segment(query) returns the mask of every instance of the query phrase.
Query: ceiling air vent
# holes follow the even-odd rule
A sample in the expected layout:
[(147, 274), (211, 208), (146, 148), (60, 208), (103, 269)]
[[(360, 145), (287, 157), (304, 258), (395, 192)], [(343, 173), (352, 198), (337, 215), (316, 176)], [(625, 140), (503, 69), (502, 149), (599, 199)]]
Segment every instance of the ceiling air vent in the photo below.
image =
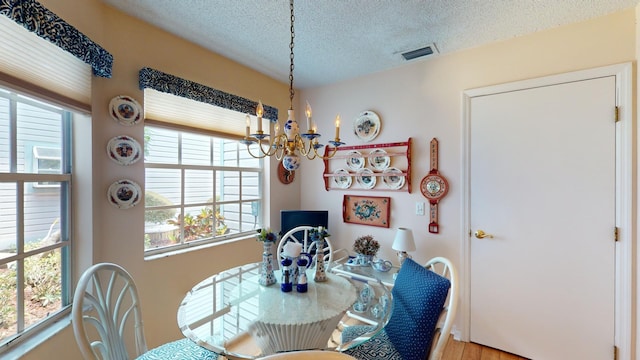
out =
[(425, 56), (430, 55), (437, 51), (437, 50), (434, 45), (429, 45), (422, 48), (417, 49), (405, 52), (401, 54), (404, 58), (406, 61), (410, 60)]

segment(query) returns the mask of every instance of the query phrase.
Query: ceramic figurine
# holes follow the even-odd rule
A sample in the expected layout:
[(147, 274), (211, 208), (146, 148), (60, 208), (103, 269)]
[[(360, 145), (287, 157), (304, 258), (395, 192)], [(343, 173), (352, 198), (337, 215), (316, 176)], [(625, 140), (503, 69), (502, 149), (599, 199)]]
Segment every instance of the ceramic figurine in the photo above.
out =
[(281, 261), (282, 266), (282, 270), (281, 289), (282, 292), (291, 292), (293, 287), (292, 278), (292, 268), (291, 270), (292, 260), (290, 259), (286, 258)]

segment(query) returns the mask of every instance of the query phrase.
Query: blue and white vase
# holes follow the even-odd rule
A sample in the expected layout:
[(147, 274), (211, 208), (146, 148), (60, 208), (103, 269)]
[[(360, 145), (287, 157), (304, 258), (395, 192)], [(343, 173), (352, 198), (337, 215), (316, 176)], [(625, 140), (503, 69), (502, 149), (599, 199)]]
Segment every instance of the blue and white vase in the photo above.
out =
[(374, 255), (368, 255), (360, 253), (357, 253), (356, 256), (356, 261), (355, 259), (356, 264), (363, 266), (369, 266), (373, 263), (372, 262)]
[(259, 285), (268, 286), (273, 284), (277, 282), (276, 281), (274, 273), (272, 248), (273, 242), (271, 241), (263, 241), (263, 249), (261, 269), (259, 281)]
[(316, 260), (316, 266), (314, 278), (314, 282), (323, 282), (327, 281), (327, 279), (324, 258), (324, 239), (321, 237), (318, 238), (320, 239), (315, 241), (316, 247), (316, 252), (315, 256)]

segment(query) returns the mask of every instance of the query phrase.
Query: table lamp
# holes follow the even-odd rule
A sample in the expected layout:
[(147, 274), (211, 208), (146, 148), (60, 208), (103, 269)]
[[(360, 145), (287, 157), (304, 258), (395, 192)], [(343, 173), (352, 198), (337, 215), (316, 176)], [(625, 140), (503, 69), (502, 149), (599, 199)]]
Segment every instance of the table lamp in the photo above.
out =
[(411, 229), (400, 227), (402, 228), (398, 228), (394, 241), (392, 245), (392, 249), (398, 251), (397, 254), (400, 265), (404, 262), (404, 260), (411, 257), (407, 252), (416, 250), (413, 235)]

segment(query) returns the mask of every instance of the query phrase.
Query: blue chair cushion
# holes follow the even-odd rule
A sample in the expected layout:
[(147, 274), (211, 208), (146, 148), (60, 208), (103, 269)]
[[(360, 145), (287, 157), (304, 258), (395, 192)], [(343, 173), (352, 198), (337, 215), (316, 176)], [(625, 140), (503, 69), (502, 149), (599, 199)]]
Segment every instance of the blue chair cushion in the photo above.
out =
[(343, 330), (341, 334), (341, 342), (344, 343), (348, 342), (370, 331), (373, 327), (370, 325), (353, 325), (349, 326), (346, 326)]
[(410, 259), (406, 259), (403, 263), (392, 290), (393, 300), (393, 311), (390, 319), (385, 328), (385, 332), (393, 346), (401, 355), (403, 360), (425, 360), (429, 352), (435, 329), (447, 297), (450, 286), (449, 280), (427, 269)]
[(171, 342), (150, 350), (138, 357), (136, 360), (213, 360), (218, 359), (218, 354), (215, 353), (198, 345), (187, 338)]
[[(398, 350), (392, 344), (386, 331), (384, 329), (366, 342), (343, 352), (359, 360), (378, 360), (382, 359), (387, 360), (404, 360), (404, 359)], [(343, 339), (350, 335), (356, 337), (359, 335), (353, 333), (345, 334), (343, 331)], [(366, 328), (366, 326), (351, 326), (345, 329), (345, 330), (353, 328)], [(367, 329), (359, 329), (364, 330), (363, 334)], [(351, 329), (356, 331), (356, 329)]]

